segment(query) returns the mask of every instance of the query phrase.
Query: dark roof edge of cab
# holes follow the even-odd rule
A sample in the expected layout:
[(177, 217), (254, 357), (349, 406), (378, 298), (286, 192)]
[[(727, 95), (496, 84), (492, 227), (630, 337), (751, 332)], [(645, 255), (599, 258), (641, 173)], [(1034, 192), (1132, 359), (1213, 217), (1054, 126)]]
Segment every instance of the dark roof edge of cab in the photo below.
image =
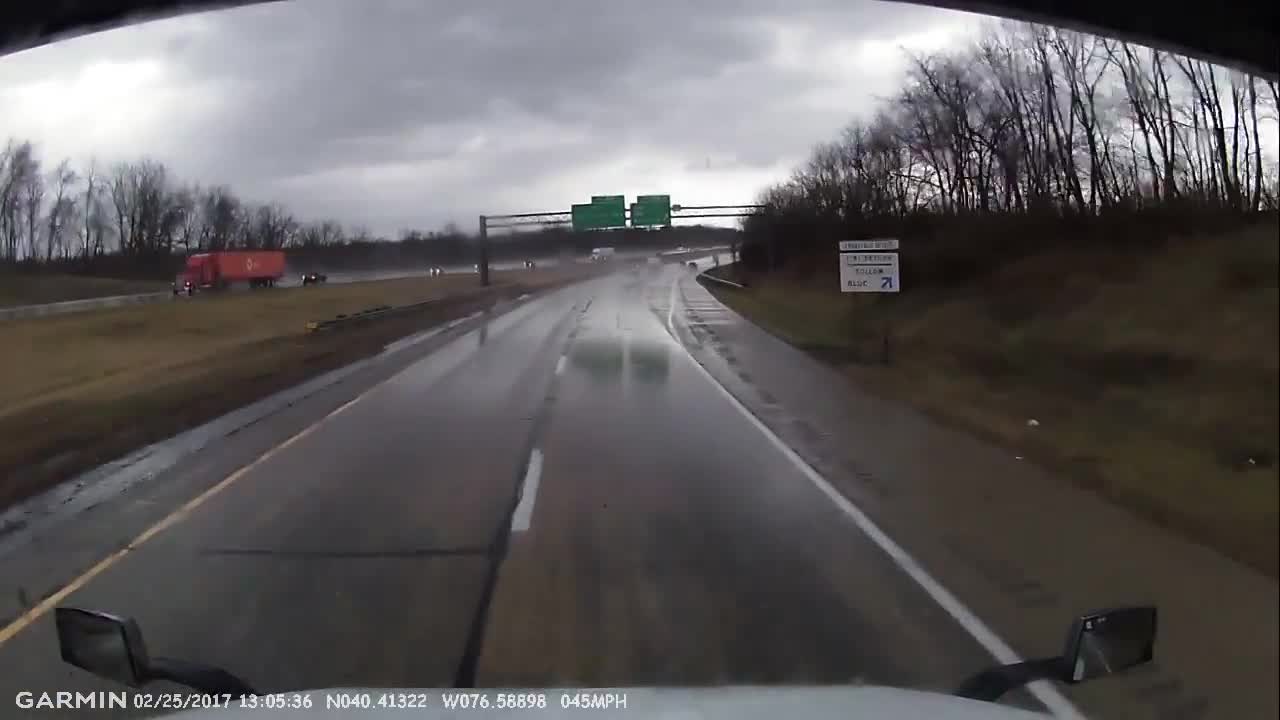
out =
[[(1277, 4), (1252, 0), (1219, 0), (1173, 6), (1165, 0), (1139, 0), (1131, 2), (1099, 0), (905, 0), (909, 2), (1052, 24), (1113, 36), (1216, 61), (1272, 79), (1280, 75), (1280, 52), (1277, 45), (1280, 23)], [(17, 2), (0, 5), (0, 56), (70, 37), (157, 18), (277, 0), (46, 0), (42, 2)]]
[(45, 0), (41, 2), (17, 2), (0, 4), (0, 56), (47, 44), (68, 38), (141, 22), (186, 14), (268, 2), (278, 2), (282, 0)]
[(1060, 0), (897, 0), (903, 2), (985, 14), (1064, 27), (1143, 44), (1219, 63), (1275, 80), (1280, 72), (1280, 12), (1276, 3), (1256, 0), (1217, 0), (1210, 2), (1170, 3), (1166, 0), (1071, 0), (1067, 3)]

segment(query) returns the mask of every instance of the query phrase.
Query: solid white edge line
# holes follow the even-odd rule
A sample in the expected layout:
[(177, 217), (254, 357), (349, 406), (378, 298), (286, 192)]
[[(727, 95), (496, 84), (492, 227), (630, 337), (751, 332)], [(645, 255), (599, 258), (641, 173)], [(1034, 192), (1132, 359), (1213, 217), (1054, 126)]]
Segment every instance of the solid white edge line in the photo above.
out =
[(531, 527), (532, 516), (543, 465), (543, 456), (540, 449), (535, 448), (531, 451), (528, 465), (525, 476), (520, 499), (515, 511), (512, 516), (511, 527), (512, 532), (525, 532)]
[(558, 360), (555, 369), (555, 374), (560, 375), (564, 372), (567, 362), (567, 358), (565, 355), (561, 355)]
[[(672, 322), (678, 278), (672, 284), (671, 305), (668, 315), (668, 327), (677, 343), (688, 355), (693, 365), (728, 401), (742, 415), (755, 427), (807, 478), (853, 521), (856, 526), (884, 552), (976, 641), (1002, 664), (1018, 663), (1023, 660), (1016, 652), (948, 590), (936, 580), (904, 549), (893, 540), (867, 515), (813, 468), (747, 408), (705, 368), (692, 355), (676, 335)], [(1027, 685), (1028, 691), (1048, 708), (1055, 717), (1065, 720), (1086, 720), (1085, 716), (1056, 688), (1047, 681), (1038, 681)]]

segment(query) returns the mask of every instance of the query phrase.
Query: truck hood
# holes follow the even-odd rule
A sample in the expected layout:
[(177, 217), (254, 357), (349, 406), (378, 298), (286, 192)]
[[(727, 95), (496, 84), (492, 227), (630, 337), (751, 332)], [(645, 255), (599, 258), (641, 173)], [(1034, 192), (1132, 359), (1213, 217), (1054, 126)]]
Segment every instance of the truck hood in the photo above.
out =
[[(341, 688), (285, 693), (273, 696), (292, 706), (302, 694), (311, 696), (311, 709), (238, 708), (199, 710), (178, 713), (170, 717), (214, 719), (280, 717), (300, 718), (345, 716), (357, 712), (361, 718), (417, 717), (431, 720), (449, 718), (509, 718), (521, 711), (494, 707), (500, 694), (545, 696), (546, 709), (523, 711), (542, 718), (626, 718), (633, 720), (850, 720), (1045, 720), (1048, 716), (1021, 709), (934, 693), (873, 686), (774, 687), (729, 687), (689, 689), (637, 688), (569, 689), (434, 690), (379, 688)], [(625, 705), (588, 710), (564, 704), (565, 699), (612, 696), (625, 699)], [(489, 708), (447, 709), (443, 697), (468, 695), (487, 699)], [(400, 694), (420, 704), (412, 709), (378, 708), (380, 697), (393, 701)], [(338, 710), (330, 704), (335, 700), (357, 698), (368, 697), (371, 708)]]

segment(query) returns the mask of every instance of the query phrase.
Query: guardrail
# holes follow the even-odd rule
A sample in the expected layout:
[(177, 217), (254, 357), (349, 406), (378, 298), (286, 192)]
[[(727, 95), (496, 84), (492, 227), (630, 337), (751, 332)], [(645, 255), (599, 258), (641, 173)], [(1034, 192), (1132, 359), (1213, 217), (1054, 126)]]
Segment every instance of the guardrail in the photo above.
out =
[(0, 308), (0, 321), (7, 320), (65, 314), (90, 310), (137, 304), (152, 303), (172, 299), (172, 291), (103, 297), (43, 304)]
[(736, 289), (745, 289), (746, 285), (724, 279), (711, 274), (709, 270), (699, 272), (698, 279), (700, 280), (704, 278)]

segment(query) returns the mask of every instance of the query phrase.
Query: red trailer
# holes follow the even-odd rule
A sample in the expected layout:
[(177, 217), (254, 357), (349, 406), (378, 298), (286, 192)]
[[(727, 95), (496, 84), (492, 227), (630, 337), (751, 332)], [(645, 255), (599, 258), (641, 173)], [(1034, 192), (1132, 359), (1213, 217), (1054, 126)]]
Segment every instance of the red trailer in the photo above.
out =
[(185, 292), (190, 295), (198, 290), (222, 289), (239, 282), (246, 282), (251, 287), (272, 287), (285, 273), (285, 254), (281, 251), (228, 251), (195, 254), (190, 256), (182, 273), (177, 276), (173, 288), (174, 293)]

